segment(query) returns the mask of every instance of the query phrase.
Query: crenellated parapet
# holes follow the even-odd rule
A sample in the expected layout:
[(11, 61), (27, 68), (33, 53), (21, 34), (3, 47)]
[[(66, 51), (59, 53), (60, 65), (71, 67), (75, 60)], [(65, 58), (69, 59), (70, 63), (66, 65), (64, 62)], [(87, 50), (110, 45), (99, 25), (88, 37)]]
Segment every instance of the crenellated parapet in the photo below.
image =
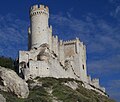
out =
[(77, 38), (73, 40), (71, 40), (63, 41), (64, 45), (65, 44), (77, 43), (78, 42), (82, 47), (83, 45), (83, 50), (85, 48), (86, 50), (86, 46), (82, 43), (84, 42), (79, 42), (81, 41)]
[(30, 10), (30, 21), (31, 21), (30, 25), (31, 29), (30, 27), (31, 31), (31, 45), (32, 47), (30, 48), (39, 47), (41, 44), (46, 43), (47, 43), (48, 45), (50, 37), (48, 36), (52, 33), (51, 31), (51, 27), (49, 30), (49, 10), (47, 6), (41, 5), (35, 5), (31, 7)]
[(67, 40), (69, 41), (65, 41), (62, 43), (67, 44), (76, 43), (76, 40)]
[(91, 76), (89, 76), (91, 75), (87, 76), (88, 83), (91, 84)]
[(92, 85), (93, 85), (98, 88), (100, 87), (99, 83), (99, 79), (96, 78), (92, 79), (91, 83), (92, 81)]
[(67, 41), (59, 40), (58, 36), (53, 36), (52, 27), (53, 26), (49, 25), (49, 9), (47, 6), (41, 5), (33, 5), (30, 9), (30, 25), (28, 29), (28, 51), (20, 51), (19, 54), (19, 74), (25, 78), (25, 80), (26, 80), (37, 77), (46, 77), (65, 78), (71, 78), (79, 80), (83, 82), (82, 85), (83, 86), (86, 88), (97, 91), (98, 92), (105, 95), (105, 88), (100, 86), (99, 81), (99, 79), (93, 79), (89, 76), (87, 76), (86, 56), (86, 47), (84, 43), (78, 38), (76, 36), (76, 39)]
[(93, 81), (91, 82), (95, 83), (99, 83), (99, 79), (97, 78), (95, 78), (91, 80)]
[(38, 15), (43, 14), (47, 14), (45, 15), (49, 16), (49, 8), (47, 6), (41, 5), (33, 5), (30, 10), (30, 16)]

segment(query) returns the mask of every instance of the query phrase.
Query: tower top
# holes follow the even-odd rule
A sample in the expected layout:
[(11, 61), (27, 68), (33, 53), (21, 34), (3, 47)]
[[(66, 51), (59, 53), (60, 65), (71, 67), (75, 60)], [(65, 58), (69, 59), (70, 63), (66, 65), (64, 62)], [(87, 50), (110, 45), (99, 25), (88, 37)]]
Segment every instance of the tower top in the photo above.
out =
[(49, 8), (47, 6), (41, 5), (33, 5), (32, 7), (31, 5), (30, 12), (30, 16), (42, 13), (49, 15)]

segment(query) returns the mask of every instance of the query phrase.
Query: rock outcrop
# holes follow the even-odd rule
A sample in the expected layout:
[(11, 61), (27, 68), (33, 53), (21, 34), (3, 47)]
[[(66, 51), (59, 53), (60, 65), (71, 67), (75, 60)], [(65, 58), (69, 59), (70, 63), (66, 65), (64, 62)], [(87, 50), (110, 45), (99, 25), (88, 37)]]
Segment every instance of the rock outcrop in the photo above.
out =
[(0, 102), (6, 102), (6, 100), (3, 96), (3, 95), (0, 94)]
[(21, 98), (27, 98), (29, 94), (28, 84), (16, 74), (13, 70), (7, 69), (3, 67), (0, 66), (0, 90), (13, 93), (14, 94), (18, 97)]
[(0, 92), (0, 94), (4, 94), (3, 95), (6, 99), (7, 102), (116, 102), (113, 100), (109, 99), (109, 97), (104, 96), (93, 90), (90, 90), (83, 87), (83, 82), (73, 79), (67, 78), (63, 78), (57, 79), (59, 78), (53, 78), (49, 77), (43, 78), (37, 77), (37, 78), (29, 80), (27, 82), (29, 86), (30, 93), (29, 97), (25, 99), (21, 99), (17, 97), (12, 93), (8, 92)]

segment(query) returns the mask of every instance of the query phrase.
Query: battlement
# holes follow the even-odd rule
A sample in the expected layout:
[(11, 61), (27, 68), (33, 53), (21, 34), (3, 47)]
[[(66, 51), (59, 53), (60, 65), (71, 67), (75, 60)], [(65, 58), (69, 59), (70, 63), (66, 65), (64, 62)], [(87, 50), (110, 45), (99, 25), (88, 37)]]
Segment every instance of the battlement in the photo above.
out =
[(97, 91), (98, 92), (101, 94), (105, 95), (105, 88), (100, 86), (99, 81), (99, 79), (91, 79), (91, 77), (87, 75), (86, 55), (86, 47), (84, 43), (78, 38), (76, 36), (76, 39), (66, 41), (60, 40), (59, 40), (58, 36), (53, 35), (52, 30), (52, 26), (49, 26), (49, 9), (47, 6), (41, 5), (33, 5), (30, 9), (30, 25), (28, 29), (28, 51), (20, 51), (19, 54), (19, 75), (21, 75), (27, 80), (32, 78), (33, 79), (36, 77), (45, 77), (64, 78), (70, 78), (78, 80), (83, 82), (82, 85), (83, 86), (86, 88)]
[(84, 48), (82, 49), (86, 49), (86, 46), (82, 43), (84, 42), (79, 42), (81, 41), (77, 38), (73, 40), (63, 41), (63, 43), (67, 45), (68, 44), (77, 43), (77, 42)]
[(40, 14), (44, 14), (49, 15), (49, 8), (47, 6), (41, 5), (33, 5), (32, 7), (31, 5), (30, 12), (30, 16), (32, 16)]
[(62, 42), (65, 44), (76, 43), (76, 40), (69, 40), (67, 41)]
[(92, 78), (92, 82), (99, 82), (99, 79), (98, 78), (94, 78), (93, 80)]
[(99, 83), (99, 79), (95, 78), (96, 79), (92, 79), (92, 81), (91, 81), (94, 86), (99, 88), (100, 87)]

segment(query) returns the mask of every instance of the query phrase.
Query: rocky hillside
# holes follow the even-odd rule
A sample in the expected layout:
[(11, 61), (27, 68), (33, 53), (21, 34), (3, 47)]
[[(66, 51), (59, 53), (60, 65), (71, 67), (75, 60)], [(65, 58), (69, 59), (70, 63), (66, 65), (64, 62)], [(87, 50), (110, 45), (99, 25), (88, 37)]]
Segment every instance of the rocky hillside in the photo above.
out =
[[(103, 96), (96, 92), (92, 90), (84, 89), (86, 88), (82, 87), (82, 83), (83, 82), (72, 79), (65, 79), (47, 78), (40, 78), (38, 77), (33, 80), (28, 80), (27, 83), (26, 83), (19, 78), (18, 78), (17, 74), (15, 75), (16, 74), (12, 71), (11, 73), (10, 69), (9, 71), (4, 70), (4, 74), (3, 71), (4, 67), (0, 67), (0, 87), (1, 87), (5, 88), (7, 90), (2, 90), (2, 88), (1, 88), (0, 93), (0, 102), (116, 102), (110, 99), (105, 96)], [(6, 80), (7, 77), (12, 77), (14, 78), (9, 78), (9, 80)], [(27, 86), (28, 88), (29, 86), (29, 91), (28, 90)], [(29, 96), (28, 97), (28, 92), (29, 92)], [(7, 75), (8, 76), (4, 76), (6, 75), (7, 72)], [(12, 72), (14, 75), (12, 76)], [(18, 85), (22, 85), (22, 87), (20, 86)], [(29, 83), (28, 84), (28, 85), (25, 84)], [(24, 84), (25, 86), (25, 87), (23, 86)], [(16, 83), (15, 81), (16, 78)], [(10, 82), (5, 82), (8, 81)], [(25, 98), (26, 97), (28, 98)]]

